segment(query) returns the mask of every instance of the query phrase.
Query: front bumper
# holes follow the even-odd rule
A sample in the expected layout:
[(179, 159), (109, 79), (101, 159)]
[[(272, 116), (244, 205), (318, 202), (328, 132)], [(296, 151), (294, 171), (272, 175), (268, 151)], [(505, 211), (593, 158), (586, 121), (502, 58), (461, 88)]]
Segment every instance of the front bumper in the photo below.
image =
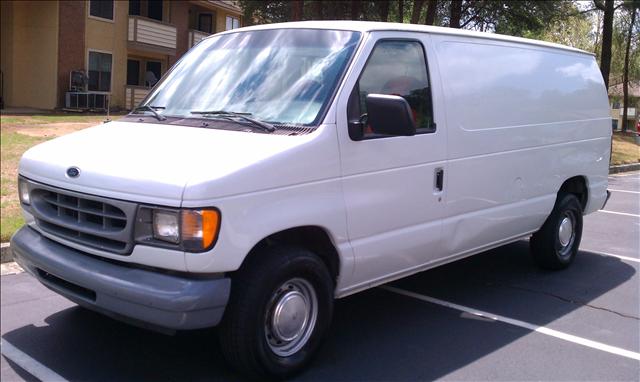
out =
[(81, 305), (118, 319), (128, 321), (139, 325), (179, 330), (204, 328), (214, 326), (220, 322), (229, 297), (231, 280), (225, 277), (201, 278), (193, 278), (151, 271), (96, 258), (48, 239), (26, 225), (11, 238), (11, 247), (14, 258), (21, 266), (48, 288)]

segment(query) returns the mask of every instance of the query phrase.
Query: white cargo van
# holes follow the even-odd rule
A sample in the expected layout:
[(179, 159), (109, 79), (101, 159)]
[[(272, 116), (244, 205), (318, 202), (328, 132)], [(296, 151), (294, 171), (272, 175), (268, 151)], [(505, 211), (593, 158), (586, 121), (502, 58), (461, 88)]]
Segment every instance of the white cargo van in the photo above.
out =
[(124, 118), (43, 143), (25, 153), (20, 163), (19, 191), (27, 224), (11, 240), (16, 260), (46, 286), (81, 305), (136, 324), (174, 330), (220, 326), (221, 348), (231, 365), (250, 374), (286, 377), (302, 368), (317, 349), (330, 324), (334, 299), (530, 236), (532, 256), (542, 267), (558, 269), (568, 266), (576, 256), (581, 237), (582, 216), (602, 208), (606, 202), (611, 133), (607, 94), (594, 55), (571, 48), (530, 40), (451, 29), (402, 24), (355, 22), (304, 22), (243, 28), (215, 35), (198, 44), (176, 64), (135, 111)]

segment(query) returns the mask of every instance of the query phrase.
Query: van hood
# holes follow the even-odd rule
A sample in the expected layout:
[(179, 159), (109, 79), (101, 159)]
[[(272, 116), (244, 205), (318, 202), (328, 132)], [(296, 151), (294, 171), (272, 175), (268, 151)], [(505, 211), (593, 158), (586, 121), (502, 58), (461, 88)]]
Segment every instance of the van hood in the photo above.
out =
[[(83, 130), (37, 145), (26, 152), (21, 159), (19, 170), (21, 175), (38, 182), (86, 193), (139, 202), (176, 207), (182, 204), (185, 187), (192, 183), (209, 198), (213, 198), (271, 188), (315, 179), (314, 173), (321, 177), (328, 176), (322, 171), (318, 172), (310, 171), (294, 159), (297, 154), (307, 151), (304, 147), (313, 147), (315, 133), (298, 136), (291, 136), (210, 129), (172, 125), (126, 122), (112, 122)], [(284, 172), (270, 164), (268, 158), (283, 157), (285, 152), (293, 165)], [(76, 166), (80, 171), (79, 177), (69, 178), (66, 170)], [(338, 171), (337, 162), (334, 170)]]

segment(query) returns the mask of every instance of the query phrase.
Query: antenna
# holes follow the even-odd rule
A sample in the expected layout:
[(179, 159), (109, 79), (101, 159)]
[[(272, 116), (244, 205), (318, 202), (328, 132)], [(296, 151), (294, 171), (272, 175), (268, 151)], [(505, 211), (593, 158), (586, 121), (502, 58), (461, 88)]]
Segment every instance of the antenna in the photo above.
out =
[(105, 123), (111, 122), (110, 115), (110, 94), (107, 94), (106, 97), (106, 119), (102, 122)]

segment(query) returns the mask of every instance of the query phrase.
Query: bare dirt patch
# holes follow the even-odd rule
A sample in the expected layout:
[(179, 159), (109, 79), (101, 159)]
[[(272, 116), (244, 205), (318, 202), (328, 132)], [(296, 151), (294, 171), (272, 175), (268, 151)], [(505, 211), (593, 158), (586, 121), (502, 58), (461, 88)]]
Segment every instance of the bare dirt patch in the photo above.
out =
[(68, 134), (79, 130), (97, 125), (97, 123), (91, 122), (92, 123), (78, 122), (63, 122), (61, 123), (54, 123), (39, 125), (27, 125), (11, 127), (9, 129), (21, 134), (33, 137), (44, 138), (52, 138)]

